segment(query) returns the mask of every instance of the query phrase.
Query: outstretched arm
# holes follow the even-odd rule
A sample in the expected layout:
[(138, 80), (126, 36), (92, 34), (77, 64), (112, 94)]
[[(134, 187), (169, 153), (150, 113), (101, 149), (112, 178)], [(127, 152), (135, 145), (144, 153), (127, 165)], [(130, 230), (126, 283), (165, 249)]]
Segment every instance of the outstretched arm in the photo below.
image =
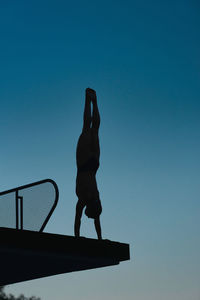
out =
[(80, 230), (81, 220), (83, 209), (85, 205), (79, 200), (78, 201), (76, 207), (75, 223), (74, 224), (74, 235), (77, 237), (81, 236), (80, 235)]
[(100, 221), (100, 217), (97, 217), (94, 221), (96, 232), (99, 240), (103, 239), (102, 238), (101, 229)]

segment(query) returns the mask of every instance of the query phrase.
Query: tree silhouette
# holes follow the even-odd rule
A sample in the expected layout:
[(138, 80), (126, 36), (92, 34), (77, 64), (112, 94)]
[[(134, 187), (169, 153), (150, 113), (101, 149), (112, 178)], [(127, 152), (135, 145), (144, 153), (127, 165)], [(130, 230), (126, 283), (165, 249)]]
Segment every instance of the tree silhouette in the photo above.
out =
[(25, 297), (22, 293), (20, 296), (16, 297), (14, 295), (10, 294), (7, 295), (4, 291), (5, 287), (6, 286), (0, 286), (0, 300), (42, 300), (39, 298), (34, 296), (30, 297), (31, 298)]

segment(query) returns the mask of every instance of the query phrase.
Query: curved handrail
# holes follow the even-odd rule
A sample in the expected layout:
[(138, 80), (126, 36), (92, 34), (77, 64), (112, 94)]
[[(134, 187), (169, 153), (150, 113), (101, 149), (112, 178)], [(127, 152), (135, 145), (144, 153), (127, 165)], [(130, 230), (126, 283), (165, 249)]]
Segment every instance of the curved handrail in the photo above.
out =
[[(55, 199), (51, 209), (48, 214), (43, 223), (39, 231), (40, 232), (42, 232), (44, 229), (52, 214), (55, 209), (56, 205), (57, 205), (59, 196), (59, 192), (57, 184), (51, 179), (45, 179), (29, 184), (28, 184), (11, 189), (1, 192), (0, 191), (0, 196), (1, 196), (14, 192), (16, 193), (16, 229), (19, 229), (18, 222), (18, 200), (20, 200), (21, 205), (21, 226), (23, 223), (23, 198), (18, 196), (18, 192), (21, 190), (23, 190), (34, 186), (39, 185), (46, 183), (50, 183), (54, 186), (55, 192)], [(20, 228), (23, 229), (23, 226)]]

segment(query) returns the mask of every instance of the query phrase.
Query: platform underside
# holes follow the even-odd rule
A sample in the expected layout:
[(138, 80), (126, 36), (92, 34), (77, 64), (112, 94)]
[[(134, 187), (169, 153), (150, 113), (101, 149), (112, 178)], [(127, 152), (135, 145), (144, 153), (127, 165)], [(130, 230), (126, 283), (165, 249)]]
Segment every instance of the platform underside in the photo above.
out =
[(71, 272), (110, 266), (119, 264), (122, 261), (130, 259), (129, 252), (129, 245), (121, 243), (104, 240), (101, 241), (93, 239), (83, 238), (77, 238), (70, 236), (61, 235), (46, 233), (41, 233), (33, 231), (9, 229), (7, 228), (0, 228), (0, 286), (54, 275)]

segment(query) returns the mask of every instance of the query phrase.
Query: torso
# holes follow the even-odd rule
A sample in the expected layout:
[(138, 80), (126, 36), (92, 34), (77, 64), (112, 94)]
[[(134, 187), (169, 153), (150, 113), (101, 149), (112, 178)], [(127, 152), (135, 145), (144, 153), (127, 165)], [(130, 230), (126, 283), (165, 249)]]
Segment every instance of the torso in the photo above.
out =
[(97, 186), (96, 177), (94, 172), (77, 172), (76, 183), (76, 193), (78, 197), (78, 198), (83, 200), (88, 201), (93, 198), (96, 198), (99, 194)]
[[(94, 168), (98, 169), (99, 165), (100, 152), (99, 141), (98, 133), (94, 130), (90, 129), (85, 131), (80, 135), (77, 145), (76, 154), (77, 169), (80, 169), (87, 165), (87, 170), (90, 170), (90, 166), (92, 171)], [(93, 166), (95, 165), (96, 167)]]
[(96, 197), (99, 194), (96, 181), (96, 173), (99, 167), (99, 159), (100, 155), (99, 142), (98, 133), (92, 129), (89, 129), (81, 134), (78, 141), (76, 155), (77, 168), (76, 187), (76, 193), (79, 199), (80, 198), (88, 199)]

